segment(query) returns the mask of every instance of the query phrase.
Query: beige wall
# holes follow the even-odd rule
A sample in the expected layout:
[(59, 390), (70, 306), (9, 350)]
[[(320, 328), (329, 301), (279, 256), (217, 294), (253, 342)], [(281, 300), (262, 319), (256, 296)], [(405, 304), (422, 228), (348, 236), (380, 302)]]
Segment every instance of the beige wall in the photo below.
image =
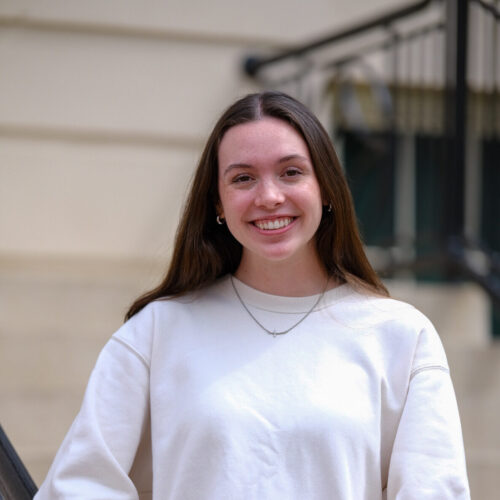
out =
[(302, 2), (256, 0), (251, 2), (218, 1), (68, 1), (4, 0), (0, 4), (0, 214), (0, 257), (54, 257), (152, 259), (163, 256), (170, 243), (186, 187), (202, 144), (217, 115), (232, 99), (256, 88), (241, 74), (240, 65), (245, 54), (257, 51), (273, 50), (309, 39), (402, 3), (394, 0), (379, 0), (366, 3), (342, 0)]

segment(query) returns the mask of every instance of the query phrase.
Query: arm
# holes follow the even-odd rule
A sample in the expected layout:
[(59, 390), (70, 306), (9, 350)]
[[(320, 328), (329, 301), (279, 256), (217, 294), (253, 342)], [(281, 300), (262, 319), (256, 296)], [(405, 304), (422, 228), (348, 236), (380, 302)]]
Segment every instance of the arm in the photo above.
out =
[(128, 499), (138, 498), (138, 494), (134, 485), (128, 475), (133, 463), (141, 438), (149, 424), (149, 370), (146, 360), (126, 342), (115, 336), (110, 340), (101, 353), (89, 381), (82, 406), (63, 443), (36, 498), (40, 500), (49, 499), (87, 498)]
[(454, 392), (445, 357), (438, 337), (433, 328), (421, 334), (416, 351), (413, 369), (410, 378), (407, 396), (397, 431), (391, 456), (388, 478), (387, 500), (465, 500), (470, 499), (460, 421)]

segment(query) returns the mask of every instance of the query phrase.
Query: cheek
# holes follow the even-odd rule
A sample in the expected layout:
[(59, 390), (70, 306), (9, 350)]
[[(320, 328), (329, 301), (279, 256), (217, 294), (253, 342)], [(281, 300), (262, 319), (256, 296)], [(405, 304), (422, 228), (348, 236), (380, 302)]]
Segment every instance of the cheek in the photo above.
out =
[(321, 191), (319, 187), (315, 182), (306, 186), (298, 192), (298, 202), (305, 207), (309, 207), (310, 210), (322, 209), (323, 203)]
[(219, 192), (220, 206), (222, 213), (226, 219), (230, 219), (234, 217), (238, 217), (244, 210), (246, 205), (245, 199), (246, 198), (239, 193), (235, 193), (229, 192), (224, 189), (220, 189)]

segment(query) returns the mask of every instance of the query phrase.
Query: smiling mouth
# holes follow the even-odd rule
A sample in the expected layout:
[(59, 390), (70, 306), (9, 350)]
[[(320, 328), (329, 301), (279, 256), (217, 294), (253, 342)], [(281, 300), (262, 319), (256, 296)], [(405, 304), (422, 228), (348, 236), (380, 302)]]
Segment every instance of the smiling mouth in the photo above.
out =
[(291, 217), (282, 217), (284, 218), (279, 218), (271, 220), (259, 220), (252, 223), (261, 230), (274, 230), (283, 228), (287, 226), (292, 223), (295, 218)]

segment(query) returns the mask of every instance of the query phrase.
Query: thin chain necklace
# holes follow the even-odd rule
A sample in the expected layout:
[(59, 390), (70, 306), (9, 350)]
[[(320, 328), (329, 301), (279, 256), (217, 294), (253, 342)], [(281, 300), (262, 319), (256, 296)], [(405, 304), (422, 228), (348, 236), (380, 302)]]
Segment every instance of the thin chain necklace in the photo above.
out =
[(252, 313), (247, 306), (241, 297), (235, 285), (232, 274), (230, 278), (233, 289), (237, 297), (244, 308), (257, 325), (261, 328), (267, 333), (275, 337), (278, 335), (282, 335), (286, 334), (296, 327), (308, 317), (312, 312), (321, 300), (326, 292), (329, 280), (328, 279), (322, 292), (311, 308), (300, 318), (297, 322), (287, 329), (282, 331), (270, 330), (263, 325)]

